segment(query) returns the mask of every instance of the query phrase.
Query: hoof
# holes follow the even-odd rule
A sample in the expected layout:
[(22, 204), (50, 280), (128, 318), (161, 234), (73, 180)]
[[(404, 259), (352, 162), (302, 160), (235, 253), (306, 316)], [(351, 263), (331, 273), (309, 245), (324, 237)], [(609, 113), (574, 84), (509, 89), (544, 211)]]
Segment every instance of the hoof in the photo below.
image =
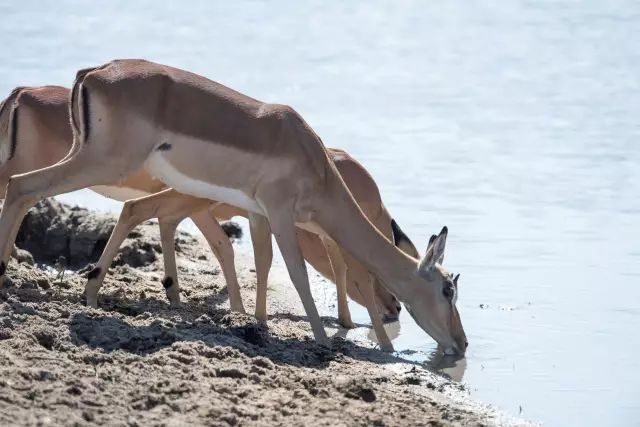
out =
[(339, 319), (339, 322), (342, 327), (346, 329), (352, 329), (356, 328), (356, 326), (352, 321), (351, 319)]
[(266, 312), (260, 312), (257, 310), (256, 309), (255, 316), (255, 317), (258, 321), (265, 322), (268, 320), (268, 316)]
[(179, 289), (176, 284), (171, 277), (166, 277), (162, 282), (164, 288), (166, 293), (167, 299), (169, 300), (169, 304), (171, 308), (177, 308), (181, 306), (180, 293)]
[(86, 300), (86, 306), (89, 307), (94, 308), (98, 308), (97, 301), (97, 296), (95, 297), (87, 297)]
[(382, 316), (382, 320), (384, 324), (386, 324), (396, 322), (399, 320), (399, 315), (396, 315), (386, 314)]
[(380, 347), (381, 351), (385, 352), (386, 353), (392, 353), (395, 351), (393, 346), (392, 344), (384, 345), (381, 344)]
[[(232, 311), (244, 314), (246, 314), (246, 312), (243, 306), (236, 307), (232, 306), (231, 305), (231, 309)], [(257, 319), (259, 320), (261, 320), (262, 319)], [(257, 318), (257, 316), (255, 317)]]
[(316, 343), (320, 346), (330, 349), (331, 347), (331, 343), (327, 337), (323, 337), (325, 338), (316, 339)]

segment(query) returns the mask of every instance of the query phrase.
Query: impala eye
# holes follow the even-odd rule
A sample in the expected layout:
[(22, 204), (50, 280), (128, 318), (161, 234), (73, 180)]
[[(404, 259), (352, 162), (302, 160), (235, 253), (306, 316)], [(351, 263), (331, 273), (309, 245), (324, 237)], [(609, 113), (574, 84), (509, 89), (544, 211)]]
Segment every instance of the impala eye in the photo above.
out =
[(443, 288), (443, 294), (445, 297), (446, 298), (450, 300), (453, 299), (454, 293), (454, 289), (452, 285), (450, 284), (445, 284), (445, 285)]

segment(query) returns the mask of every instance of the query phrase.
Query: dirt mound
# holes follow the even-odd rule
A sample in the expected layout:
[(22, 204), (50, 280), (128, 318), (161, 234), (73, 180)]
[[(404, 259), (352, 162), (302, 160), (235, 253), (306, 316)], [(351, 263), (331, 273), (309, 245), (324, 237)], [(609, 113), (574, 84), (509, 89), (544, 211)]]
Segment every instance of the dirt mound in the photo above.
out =
[[(228, 295), (218, 268), (206, 260), (208, 250), (189, 234), (180, 234), (177, 243), (179, 276), (183, 302), (179, 308), (169, 307), (161, 284), (162, 268), (157, 258), (140, 269), (121, 264), (112, 268), (99, 295), (99, 310), (85, 307), (82, 294), (87, 278), (69, 272), (62, 281), (26, 261), (9, 263), (7, 284), (0, 294), (0, 425), (203, 425), (220, 426), (253, 425), (364, 425), (385, 426), (408, 425), (485, 425), (497, 422), (492, 412), (467, 404), (460, 386), (417, 365), (334, 336), (331, 349), (317, 346), (311, 337), (309, 324), (303, 315), (274, 313), (282, 304), (269, 299), (270, 321), (258, 323), (253, 316), (228, 311)], [(100, 240), (107, 237), (114, 219), (49, 201), (32, 211), (20, 242), (27, 242), (37, 260), (55, 260), (58, 255), (47, 243), (62, 251), (75, 263), (91, 261)], [(149, 222), (136, 230), (126, 244), (140, 253), (157, 252), (158, 227)], [(253, 265), (240, 255), (237, 267), (246, 309), (254, 307), (255, 283)], [(324, 319), (328, 330), (335, 319)]]

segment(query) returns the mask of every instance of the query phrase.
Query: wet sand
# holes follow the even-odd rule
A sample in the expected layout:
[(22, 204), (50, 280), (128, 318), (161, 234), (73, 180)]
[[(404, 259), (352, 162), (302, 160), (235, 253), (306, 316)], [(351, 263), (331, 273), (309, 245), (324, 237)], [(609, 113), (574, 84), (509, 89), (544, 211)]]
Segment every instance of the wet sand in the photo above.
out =
[[(518, 425), (527, 423), (505, 416), (470, 399), (464, 386), (413, 363), (372, 349), (370, 343), (345, 340), (334, 316), (323, 316), (328, 333), (333, 336), (331, 350), (316, 346), (295, 294), (285, 290), (286, 274), (277, 265), (271, 274), (267, 325), (259, 324), (252, 316), (229, 312), (225, 283), (216, 261), (199, 239), (180, 231), (176, 242), (183, 306), (169, 309), (162, 285), (162, 258), (156, 222), (148, 222), (134, 231), (126, 241), (99, 295), (99, 310), (85, 307), (82, 295), (87, 270), (65, 272), (61, 280), (51, 264), (52, 245), (56, 243), (71, 267), (95, 258), (115, 221), (112, 217), (64, 207), (48, 201), (32, 214), (21, 236), (19, 242), (31, 250), (37, 266), (24, 251), (17, 252), (8, 269), (8, 279), (0, 295), (0, 425), (326, 425)], [(246, 308), (250, 314), (254, 309), (255, 279), (251, 255), (240, 252), (235, 262)], [(39, 250), (35, 239), (46, 242)]]

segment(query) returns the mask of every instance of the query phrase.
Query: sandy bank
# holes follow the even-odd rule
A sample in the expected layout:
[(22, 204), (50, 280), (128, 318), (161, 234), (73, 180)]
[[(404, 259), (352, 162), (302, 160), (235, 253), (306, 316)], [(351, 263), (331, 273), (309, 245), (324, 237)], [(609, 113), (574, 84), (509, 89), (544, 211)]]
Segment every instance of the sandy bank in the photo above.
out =
[[(182, 232), (178, 237), (177, 246), (183, 306), (170, 310), (164, 296), (159, 238), (156, 224), (149, 221), (129, 236), (101, 291), (98, 311), (84, 307), (82, 293), (86, 273), (68, 271), (60, 281), (54, 268), (30, 263), (30, 258), (21, 252), (8, 268), (8, 283), (0, 292), (0, 425), (345, 425), (488, 425), (517, 423), (471, 401), (463, 387), (421, 367), (335, 336), (330, 350), (317, 347), (311, 337), (310, 327), (295, 302), (284, 301), (277, 288), (284, 275), (274, 271), (274, 292), (269, 293), (269, 325), (259, 325), (252, 316), (229, 313), (225, 284), (215, 260), (197, 238)], [(114, 223), (113, 218), (48, 202), (33, 211), (18, 242), (32, 251), (36, 262), (55, 263), (57, 253), (63, 253), (66, 264), (75, 267), (98, 256)], [(246, 308), (252, 312), (256, 284), (250, 256), (240, 253), (236, 262)], [(331, 335), (338, 330), (334, 317), (323, 318)]]

